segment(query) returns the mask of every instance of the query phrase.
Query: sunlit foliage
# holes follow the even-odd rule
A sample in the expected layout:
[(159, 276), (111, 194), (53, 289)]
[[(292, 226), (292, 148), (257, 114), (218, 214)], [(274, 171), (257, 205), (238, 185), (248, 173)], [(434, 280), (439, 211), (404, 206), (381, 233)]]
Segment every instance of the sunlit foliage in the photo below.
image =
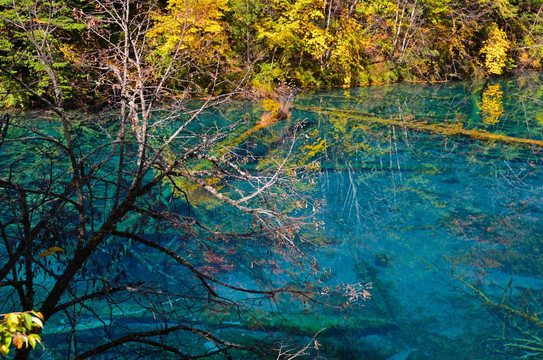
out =
[(157, 22), (157, 26), (150, 34), (161, 39), (161, 43), (157, 48), (159, 53), (164, 56), (176, 51), (190, 49), (193, 55), (201, 57), (200, 61), (210, 60), (217, 53), (222, 53), (228, 49), (228, 44), (226, 40), (226, 30), (227, 24), (222, 20), (224, 13), (228, 8), (226, 0), (194, 0), (190, 1), (178, 0), (170, 0), (163, 14), (158, 14), (155, 18)]
[(3, 316), (3, 320), (0, 324), (0, 353), (4, 358), (9, 354), (11, 345), (18, 349), (25, 348), (30, 346), (34, 349), (38, 343), (41, 343), (41, 338), (39, 334), (35, 333), (36, 330), (43, 328), (43, 316), (38, 312), (30, 311), (28, 312), (17, 312), (5, 314)]
[[(0, 69), (0, 106), (7, 107), (18, 107), (32, 102), (35, 96), (22, 91), (26, 85), (38, 96), (46, 94), (52, 86), (62, 89), (66, 97), (73, 95), (73, 91), (79, 82), (79, 78), (73, 71), (76, 64), (76, 57), (68, 55), (70, 49), (74, 49), (81, 45), (80, 36), (85, 27), (83, 23), (79, 22), (74, 14), (75, 6), (79, 5), (77, 0), (72, 1), (66, 0), (51, 2), (28, 0), (15, 1), (7, 0), (1, 0), (0, 5)], [(48, 51), (47, 66), (34, 60), (35, 51)], [(52, 76), (51, 71), (54, 67), (57, 71), (57, 76), (53, 83), (50, 81)], [(46, 49), (42, 48), (45, 38), (50, 39), (50, 46)], [(26, 32), (30, 33), (30, 37), (22, 36)]]
[[(440, 81), (466, 78), (471, 76), (500, 75), (512, 68), (540, 69), (542, 65), (543, 17), (538, 0), (520, 2), (480, 0), (476, 1), (428, 0), (364, 0), (272, 0), (268, 1), (230, 0), (170, 0), (157, 3), (146, 46), (151, 45), (155, 51), (147, 60), (159, 66), (173, 56), (183, 55), (184, 61), (176, 64), (179, 78), (189, 78), (199, 94), (232, 90), (241, 78), (256, 96), (269, 96), (277, 86), (284, 84), (302, 87), (325, 86), (353, 86), (408, 80)], [(78, 0), (64, 0), (52, 3), (24, 0), (35, 5), (32, 12), (15, 13), (12, 1), (2, 0), (0, 4), (0, 50), (5, 63), (17, 59), (17, 67), (3, 70), (0, 80), (0, 103), (7, 108), (32, 103), (32, 96), (21, 94), (21, 81), (31, 85), (38, 95), (44, 93), (49, 75), (41, 65), (33, 62), (29, 41), (21, 41), (17, 34), (25, 30), (12, 25), (16, 16), (22, 16), (27, 25), (35, 27), (35, 40), (45, 35), (59, 39), (51, 50), (50, 65), (58, 70), (58, 85), (70, 100), (96, 99), (96, 88), (103, 84), (95, 81), (100, 75), (100, 69), (85, 67), (85, 62), (100, 55), (87, 53), (89, 39), (85, 34), (92, 28), (100, 27), (104, 34), (112, 30), (98, 18), (88, 17), (95, 3), (83, 3)], [(131, 11), (143, 13), (151, 9), (134, 4)], [(107, 43), (98, 42), (91, 45), (107, 51)], [(184, 89), (188, 84), (177, 82), (170, 86)], [(162, 71), (156, 71), (149, 75), (161, 79)], [(39, 25), (49, 21), (56, 25), (48, 28)], [(50, 13), (55, 13), (55, 19), (47, 19)], [(200, 72), (198, 79), (190, 76), (196, 72)]]
[(489, 74), (501, 75), (505, 67), (507, 59), (507, 53), (510, 47), (510, 43), (505, 32), (497, 27), (495, 27), (488, 33), (488, 39), (484, 41), (484, 46), (481, 50), (481, 54), (485, 55), (485, 66)]

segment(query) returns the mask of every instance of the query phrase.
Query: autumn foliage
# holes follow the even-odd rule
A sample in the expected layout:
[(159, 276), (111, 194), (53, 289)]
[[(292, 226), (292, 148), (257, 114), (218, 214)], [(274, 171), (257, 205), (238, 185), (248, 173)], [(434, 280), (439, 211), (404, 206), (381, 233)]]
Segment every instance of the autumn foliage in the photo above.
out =
[(11, 345), (18, 349), (24, 348), (29, 346), (35, 348), (38, 343), (41, 343), (41, 336), (35, 332), (43, 327), (43, 317), (40, 312), (29, 311), (27, 312), (18, 312), (3, 314), (3, 321), (0, 322), (0, 353), (4, 358), (9, 354)]
[[(460, 79), (472, 76), (500, 75), (513, 68), (540, 69), (543, 54), (539, 45), (543, 39), (540, 5), (534, 0), (515, 2), (507, 1), (397, 0), (272, 0), (268, 1), (230, 0), (169, 0), (157, 4), (158, 8), (152, 10), (153, 26), (149, 28), (145, 46), (153, 46), (154, 52), (147, 60), (156, 64), (167, 63), (169, 58), (183, 55), (184, 61), (177, 64), (178, 80), (168, 85), (191, 94), (215, 94), (236, 89), (242, 81), (257, 94), (269, 96), (281, 84), (303, 87), (324, 86), (351, 86), (408, 80), (438, 81)], [(67, 97), (81, 101), (98, 101), (96, 89), (102, 85), (88, 80), (94, 78), (93, 59), (85, 51), (90, 47), (107, 49), (107, 44), (91, 40), (87, 33), (101, 27), (103, 32), (112, 31), (100, 19), (87, 16), (94, 8), (93, 2), (80, 2), (76, 0), (63, 0), (55, 3), (54, 34), (64, 41), (55, 42), (50, 61), (59, 71), (59, 81)], [(0, 67), (15, 61), (16, 65), (1, 74), (0, 89), (5, 94), (0, 100), (4, 106), (14, 107), (34, 102), (35, 96), (9, 90), (19, 87), (12, 75), (17, 74), (25, 81), (40, 84), (38, 95), (46, 92), (48, 74), (32, 60), (31, 44), (17, 40), (20, 29), (14, 26), (15, 16), (8, 6), (0, 8), (0, 49), (4, 55)], [(38, 15), (32, 26), (48, 22), (51, 15), (38, 1), (36, 8)], [(151, 10), (134, 2), (134, 11), (144, 13)], [(162, 72), (148, 74), (160, 81)]]

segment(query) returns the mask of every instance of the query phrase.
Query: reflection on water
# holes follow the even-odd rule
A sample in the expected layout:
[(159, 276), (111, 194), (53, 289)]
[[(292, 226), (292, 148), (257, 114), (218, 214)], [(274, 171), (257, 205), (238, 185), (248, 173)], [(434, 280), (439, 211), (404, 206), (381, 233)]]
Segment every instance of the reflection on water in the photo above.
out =
[[(319, 194), (327, 203), (322, 216), (327, 235), (338, 241), (319, 250), (321, 265), (331, 268), (336, 281), (373, 281), (373, 299), (353, 316), (385, 319), (388, 325), (374, 331), (353, 328), (336, 336), (329, 332), (322, 343), (330, 345), (330, 358), (378, 359), (506, 359), (523, 355), (531, 350), (519, 346), (518, 339), (537, 334), (537, 329), (530, 325), (531, 333), (522, 335), (516, 327), (522, 320), (506, 317), (487, 305), (459, 280), (433, 267), (457, 274), (498, 303), (503, 300), (529, 312), (543, 309), (543, 303), (538, 302), (543, 294), (543, 183), (541, 148), (477, 140), (477, 138), (425, 134), (393, 125), (372, 124), (348, 115), (319, 113), (318, 108), (337, 108), (387, 119), (397, 118), (447, 126), (457, 126), (520, 138), (543, 139), (542, 126), (538, 113), (543, 105), (542, 84), (538, 75), (530, 74), (498, 82), (425, 85), (404, 84), (354, 90), (346, 97), (340, 91), (307, 95), (297, 101), (305, 107), (298, 115), (306, 118), (317, 143), (327, 142), (325, 148), (319, 155), (322, 171), (318, 180)], [(529, 343), (534, 350), (543, 343)], [(511, 286), (504, 291), (511, 278)]]
[(481, 116), (482, 120), (485, 124), (494, 125), (498, 123), (500, 116), (502, 116), (504, 111), (503, 106), (503, 98), (502, 100), (503, 93), (501, 90), (500, 83), (492, 85), (488, 85), (486, 89), (482, 92), (482, 99), (480, 107), (481, 109)]

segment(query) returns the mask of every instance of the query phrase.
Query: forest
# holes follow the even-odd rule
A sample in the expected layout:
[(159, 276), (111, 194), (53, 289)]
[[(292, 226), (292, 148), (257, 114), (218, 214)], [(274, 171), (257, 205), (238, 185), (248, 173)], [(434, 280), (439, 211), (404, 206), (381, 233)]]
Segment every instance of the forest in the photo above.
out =
[[(541, 22), (543, 2), (536, 0), (487, 0), (465, 1), (431, 0), (255, 0), (206, 0), (192, 1), (160, 0), (151, 4), (135, 2), (131, 5), (135, 14), (147, 14), (153, 19), (147, 31), (148, 60), (155, 64), (177, 52), (183, 54), (184, 63), (175, 65), (176, 79), (170, 85), (185, 95), (206, 95), (237, 91), (254, 96), (270, 96), (279, 85), (294, 87), (344, 87), (402, 81), (436, 82), (497, 75), (516, 69), (541, 69), (543, 28)], [(102, 56), (108, 52), (111, 44), (104, 39), (105, 34), (116, 31), (116, 26), (95, 11), (95, 2), (68, 0), (49, 2), (13, 1), (4, 0), (1, 6), (0, 34), (2, 103), (4, 107), (17, 107), (34, 104), (36, 97), (20, 89), (19, 80), (36, 86), (37, 95), (47, 92), (49, 74), (34, 58), (35, 51), (12, 21), (47, 23), (54, 27), (48, 55), (59, 75), (58, 86), (63, 87), (65, 99), (77, 104), (102, 103), (114, 95), (100, 79), (104, 68), (109, 66)], [(12, 5), (33, 7), (32, 12), (15, 13)], [(184, 44), (176, 48), (180, 36)]]

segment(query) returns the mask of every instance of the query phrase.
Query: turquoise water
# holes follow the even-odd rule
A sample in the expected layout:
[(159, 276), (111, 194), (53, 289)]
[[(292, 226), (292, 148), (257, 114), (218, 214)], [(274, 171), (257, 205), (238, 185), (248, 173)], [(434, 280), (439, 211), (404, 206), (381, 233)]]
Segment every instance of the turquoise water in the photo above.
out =
[[(64, 301), (100, 289), (103, 284), (145, 283), (137, 294), (121, 293), (87, 301), (85, 307), (70, 307), (52, 317), (44, 329), (45, 352), (39, 352), (41, 358), (61, 358), (88, 350), (106, 338), (117, 338), (131, 331), (147, 331), (180, 323), (207, 329), (229, 341), (243, 342), (280, 340), (286, 346), (310, 344), (306, 358), (394, 360), (440, 359), (519, 359), (531, 354), (543, 357), (541, 329), (525, 317), (543, 312), (543, 195), (542, 148), (519, 141), (499, 142), (491, 135), (503, 135), (518, 139), (543, 140), (543, 75), (526, 72), (509, 78), (429, 85), (408, 83), (352, 89), (301, 93), (294, 101), (291, 118), (250, 133), (262, 114), (261, 103), (242, 100), (202, 117), (189, 131), (205, 131), (210, 125), (222, 128), (242, 119), (239, 132), (221, 141), (236, 148), (241, 157), (254, 152), (243, 164), (249, 172), (267, 165), (273, 157), (282, 158), (289, 152), (294, 132), (297, 136), (289, 164), (308, 169), (290, 175), (299, 181), (294, 189), (305, 196), (311, 205), (294, 207), (293, 214), (308, 215), (315, 205), (317, 212), (297, 237), (307, 258), (318, 260), (320, 286), (340, 290), (357, 283), (368, 288), (372, 298), (311, 299), (342, 303), (343, 307), (303, 305), (292, 295), (277, 296), (276, 302), (217, 287), (216, 292), (244, 306), (233, 310), (224, 304), (210, 303), (200, 282), (186, 268), (146, 248), (113, 237), (90, 261), (88, 274), (80, 274)], [(270, 253), (262, 239), (191, 238), (180, 229), (160, 228), (153, 220), (143, 225), (136, 215), (125, 220), (154, 241), (172, 249), (223, 280), (246, 288), (304, 286), (304, 279), (292, 279), (298, 268)], [(195, 189), (190, 206), (165, 185), (161, 194), (153, 193), (148, 199), (181, 215), (194, 216), (211, 228), (220, 225), (223, 232), (245, 225), (246, 219)], [(207, 353), (217, 350), (211, 342), (178, 333), (163, 340), (187, 353)], [(53, 276), (64, 264), (51, 259), (37, 278), (37, 299), (46, 292)], [(104, 353), (103, 358), (163, 357), (142, 346)], [(76, 140), (85, 148), (97, 141), (103, 129), (82, 123)], [(59, 216), (58, 238), (69, 239), (73, 218), (68, 211)], [(212, 266), (203, 254), (205, 246), (232, 258)], [(15, 302), (13, 293), (2, 292), (2, 311), (8, 311)], [(112, 188), (104, 182), (96, 184), (96, 200)], [(117, 163), (115, 156), (104, 165), (104, 180)], [(58, 173), (66, 173), (68, 164), (58, 160)], [(97, 212), (92, 219), (98, 227), (104, 214)], [(451, 134), (450, 129), (465, 129), (464, 135)], [(104, 155), (98, 151), (90, 161), (98, 161)], [(41, 164), (29, 155), (28, 164)], [(317, 333), (318, 345), (310, 339)], [(12, 153), (1, 153), (7, 160)], [(246, 352), (238, 358), (249, 359)]]
[[(346, 115), (330, 116), (319, 114), (317, 108), (349, 109), (386, 119), (402, 117), (409, 120), (474, 129), (521, 138), (543, 139), (542, 122), (538, 120), (543, 110), (541, 95), (542, 83), (538, 74), (527, 74), (509, 79), (435, 85), (402, 84), (360, 89), (348, 92), (336, 91), (303, 96), (297, 104), (313, 107), (310, 111), (301, 111), (295, 116), (307, 117), (308, 127), (318, 129), (318, 134), (330, 144), (320, 160), (322, 170), (318, 178), (318, 193), (325, 201), (322, 219), (327, 236), (339, 241), (318, 251), (322, 265), (330, 267), (336, 277), (348, 282), (373, 282), (373, 297), (356, 316), (385, 319), (391, 325), (380, 331), (351, 331), (333, 339), (337, 358), (371, 359), (510, 359), (536, 352), (514, 350), (515, 338), (538, 334), (539, 329), (484, 303), (473, 290), (451, 275), (451, 270), (497, 303), (504, 302), (529, 313), (541, 311), (543, 231), (543, 175), (541, 169), (541, 148), (523, 145), (476, 140), (467, 136), (451, 136), (419, 132), (399, 126), (375, 125)], [(490, 87), (503, 93), (498, 97), (490, 97), (502, 110), (496, 120), (488, 121), (483, 111), (484, 94)], [(334, 137), (334, 128), (347, 135)]]
[[(539, 336), (539, 329), (531, 323), (487, 304), (475, 291), (479, 291), (497, 304), (502, 303), (530, 314), (543, 310), (543, 261), (543, 194), (542, 151), (538, 146), (496, 141), (487, 135), (504, 135), (520, 139), (543, 140), (543, 78), (538, 74), (529, 73), (505, 79), (429, 85), (409, 83), (301, 94), (294, 101), (291, 119), (260, 130), (240, 145), (240, 153), (249, 148), (264, 158), (271, 154), (285, 155), (290, 134), (297, 121), (302, 123), (294, 158), (318, 164), (305, 191), (321, 203), (314, 228), (306, 228), (305, 241), (323, 244), (311, 253), (327, 271), (322, 284), (372, 284), (372, 298), (344, 311), (321, 309), (301, 319), (297, 315), (301, 310), (294, 304), (282, 305), (289, 331), (282, 333), (283, 326), (273, 324), (280, 337), (295, 338), (303, 344), (320, 329), (318, 352), (313, 348), (309, 359), (318, 355), (331, 359), (510, 359), (536, 353), (533, 349), (543, 343), (522, 342), (532, 336)], [(468, 136), (422, 131), (415, 128), (386, 124), (387, 119), (440, 125), (442, 129), (461, 127), (487, 136), (482, 140)], [(248, 114), (248, 128), (259, 118), (258, 103), (240, 103), (229, 116), (235, 118), (243, 106)], [(233, 271), (227, 278), (240, 284), (254, 284), (250, 276)], [(385, 121), (369, 121), (348, 114), (376, 117)], [(519, 349), (517, 345), (533, 346), (530, 350)], [(330, 115), (326, 110), (345, 111)], [(455, 275), (472, 285), (472, 290)], [(259, 162), (248, 162), (249, 169)]]

